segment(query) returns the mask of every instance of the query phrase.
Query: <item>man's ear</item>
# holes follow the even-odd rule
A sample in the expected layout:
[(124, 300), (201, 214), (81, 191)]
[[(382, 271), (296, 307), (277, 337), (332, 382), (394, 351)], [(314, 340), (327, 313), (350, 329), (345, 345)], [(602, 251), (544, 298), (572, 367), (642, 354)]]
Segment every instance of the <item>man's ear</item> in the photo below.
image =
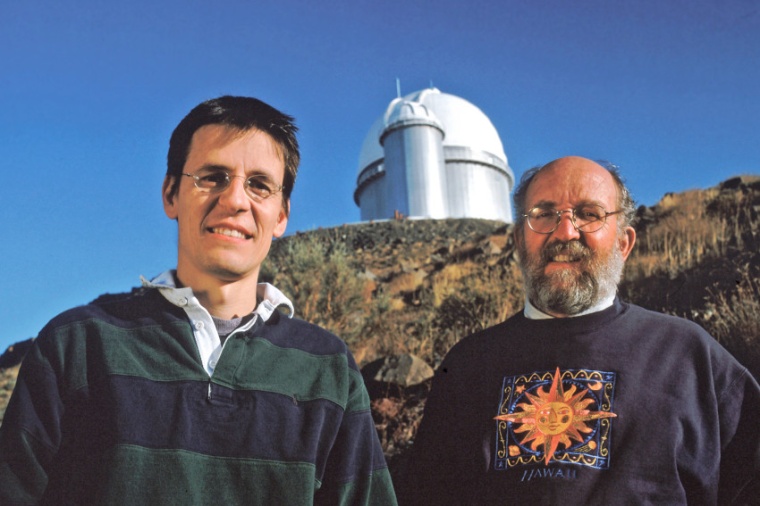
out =
[(278, 216), (277, 222), (273, 231), (273, 236), (277, 238), (281, 237), (285, 232), (287, 225), (289, 216), (290, 206), (290, 201), (285, 204), (284, 202), (280, 209)]
[(624, 260), (629, 256), (634, 246), (636, 238), (636, 233), (633, 227), (628, 226), (620, 235), (618, 242), (618, 244)]
[(174, 188), (175, 178), (167, 175), (164, 180), (162, 187), (162, 197), (165, 214), (171, 219), (176, 220), (178, 215), (176, 209), (175, 202), (177, 195), (173, 192)]

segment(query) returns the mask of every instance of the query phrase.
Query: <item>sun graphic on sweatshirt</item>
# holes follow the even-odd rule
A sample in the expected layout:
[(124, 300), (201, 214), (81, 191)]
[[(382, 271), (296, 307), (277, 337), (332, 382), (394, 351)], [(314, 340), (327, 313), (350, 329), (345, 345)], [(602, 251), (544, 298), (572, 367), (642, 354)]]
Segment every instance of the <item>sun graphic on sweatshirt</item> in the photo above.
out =
[(531, 403), (520, 403), (515, 406), (523, 411), (498, 416), (494, 419), (520, 424), (521, 425), (513, 430), (515, 434), (524, 434), (520, 444), (531, 443), (531, 449), (536, 451), (542, 446), (545, 465), (549, 464), (560, 444), (565, 448), (569, 448), (574, 440), (580, 443), (584, 441), (584, 435), (594, 430), (585, 423), (591, 420), (616, 417), (614, 413), (603, 411), (592, 411), (587, 408), (596, 401), (591, 395), (587, 397), (588, 389), (578, 391), (574, 384), (566, 392), (560, 380), (560, 371), (557, 367), (550, 390), (538, 389), (535, 396), (527, 391), (525, 395)]

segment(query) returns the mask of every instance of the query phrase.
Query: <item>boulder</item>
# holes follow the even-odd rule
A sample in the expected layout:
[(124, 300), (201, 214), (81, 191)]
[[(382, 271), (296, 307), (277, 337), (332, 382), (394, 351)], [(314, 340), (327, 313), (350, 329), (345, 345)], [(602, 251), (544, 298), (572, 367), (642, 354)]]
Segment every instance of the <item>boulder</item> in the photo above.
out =
[(424, 361), (418, 357), (411, 354), (402, 354), (381, 358), (368, 364), (361, 370), (366, 382), (376, 382), (394, 385), (404, 387), (408, 387), (420, 384), (426, 381), (432, 377), (434, 373), (431, 367)]

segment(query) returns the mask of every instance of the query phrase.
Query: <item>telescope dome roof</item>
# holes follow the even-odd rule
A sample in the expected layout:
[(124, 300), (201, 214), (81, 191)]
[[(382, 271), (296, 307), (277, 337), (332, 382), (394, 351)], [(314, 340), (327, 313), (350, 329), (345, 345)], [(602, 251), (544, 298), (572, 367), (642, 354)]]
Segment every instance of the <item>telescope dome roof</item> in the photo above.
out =
[(384, 158), (383, 148), (380, 141), (384, 131), (390, 126), (396, 128), (401, 124), (428, 124), (444, 131), (443, 146), (464, 146), (479, 151), (485, 151), (507, 162), (507, 158), (497, 131), (487, 116), (477, 107), (468, 101), (457, 96), (441, 92), (436, 88), (427, 88), (391, 101), (386, 110), (373, 124), (364, 140), (360, 153), (358, 170), (359, 174), (372, 163)]

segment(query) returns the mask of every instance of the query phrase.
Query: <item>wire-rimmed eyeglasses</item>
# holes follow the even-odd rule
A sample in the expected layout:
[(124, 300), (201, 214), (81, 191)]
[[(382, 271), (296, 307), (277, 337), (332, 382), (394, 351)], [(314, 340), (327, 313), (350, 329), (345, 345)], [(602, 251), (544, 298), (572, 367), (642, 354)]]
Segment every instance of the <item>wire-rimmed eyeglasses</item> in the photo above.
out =
[(214, 193), (218, 193), (223, 191), (229, 187), (233, 178), (240, 178), (244, 180), (244, 185), (247, 196), (251, 199), (258, 202), (269, 198), (283, 190), (283, 186), (275, 184), (267, 176), (261, 175), (245, 176), (231, 175), (227, 172), (223, 170), (211, 169), (201, 169), (195, 174), (182, 173), (183, 176), (192, 177), (197, 188), (203, 191)]
[(522, 216), (527, 220), (529, 228), (535, 232), (542, 234), (550, 234), (556, 230), (562, 218), (563, 213), (570, 213), (571, 222), (576, 230), (585, 233), (592, 233), (598, 231), (604, 226), (607, 216), (617, 214), (622, 212), (622, 210), (607, 212), (602, 206), (591, 204), (584, 204), (571, 209), (558, 210), (553, 208), (541, 207), (535, 207)]

